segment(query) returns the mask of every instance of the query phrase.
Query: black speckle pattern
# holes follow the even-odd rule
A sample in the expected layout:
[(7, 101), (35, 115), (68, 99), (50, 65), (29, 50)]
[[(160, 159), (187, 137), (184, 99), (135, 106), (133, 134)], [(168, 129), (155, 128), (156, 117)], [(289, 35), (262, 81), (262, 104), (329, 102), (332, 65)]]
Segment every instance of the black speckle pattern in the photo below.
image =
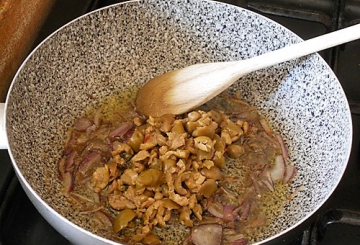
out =
[[(73, 21), (52, 35), (32, 53), (16, 75), (7, 103), (6, 127), (10, 142), (11, 154), (22, 183), (31, 186), (32, 194), (44, 200), (46, 204), (34, 203), (39, 210), (44, 210), (43, 205), (48, 205), (49, 210), (43, 211), (52, 225), (76, 244), (116, 244), (108, 239), (101, 238), (101, 231), (93, 230), (87, 217), (74, 213), (60, 193), (61, 185), (57, 178), (57, 164), (68, 127), (87, 107), (96, 105), (98, 101), (90, 99), (89, 95), (99, 99), (118, 92), (127, 87), (138, 87), (151, 78), (166, 71), (200, 62), (225, 61), (245, 59), (301, 41), (296, 35), (274, 22), (251, 12), (231, 5), (203, 0), (151, 0), (147, 1), (134, 1), (105, 8)], [(352, 132), (351, 118), (346, 98), (338, 80), (319, 55), (313, 55), (255, 72), (244, 77), (229, 89), (230, 92), (240, 91), (244, 99), (257, 106), (283, 136), (289, 148), (291, 161), (299, 170), (291, 189), (306, 187), (286, 207), (284, 211), (259, 238), (259, 244), (283, 233), (308, 217), (324, 203), (337, 185), (346, 167), (351, 146)], [(60, 214), (68, 220), (63, 223), (53, 221)], [(84, 228), (98, 235), (82, 236)]]

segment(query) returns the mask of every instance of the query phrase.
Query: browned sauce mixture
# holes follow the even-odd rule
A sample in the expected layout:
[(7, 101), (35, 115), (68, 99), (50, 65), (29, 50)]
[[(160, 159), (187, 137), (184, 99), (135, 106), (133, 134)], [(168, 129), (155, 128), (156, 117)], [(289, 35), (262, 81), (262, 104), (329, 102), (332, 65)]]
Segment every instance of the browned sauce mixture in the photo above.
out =
[[(295, 166), (287, 164), (288, 154), (282, 138), (272, 130), (266, 119), (260, 116), (256, 108), (234, 97), (223, 96), (197, 110), (179, 116), (165, 115), (158, 118), (151, 117), (147, 118), (132, 110), (119, 112), (110, 117), (103, 109), (76, 120), (70, 132), (62, 157), (59, 161), (59, 174), (64, 186), (64, 194), (68, 196), (70, 201), (93, 216), (104, 227), (116, 233), (121, 241), (130, 244), (146, 244), (245, 245), (252, 241), (254, 233), (260, 227), (264, 227), (271, 217), (266, 213), (266, 207), (271, 205), (271, 198), (283, 195), (274, 202), (283, 207), (288, 184), (294, 176), (296, 171)], [(178, 233), (177, 238), (165, 231), (173, 229), (175, 226)]]

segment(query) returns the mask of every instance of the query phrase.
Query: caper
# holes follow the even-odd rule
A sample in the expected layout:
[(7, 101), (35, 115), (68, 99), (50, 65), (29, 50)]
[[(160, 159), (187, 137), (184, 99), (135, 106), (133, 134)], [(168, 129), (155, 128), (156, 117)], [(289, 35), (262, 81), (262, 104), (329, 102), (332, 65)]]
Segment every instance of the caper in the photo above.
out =
[(244, 153), (244, 149), (243, 146), (237, 144), (233, 144), (227, 147), (227, 153), (229, 157), (234, 158), (238, 158)]
[(135, 181), (138, 176), (138, 174), (135, 170), (131, 169), (126, 169), (121, 176), (121, 179), (124, 184), (131, 185), (135, 185)]

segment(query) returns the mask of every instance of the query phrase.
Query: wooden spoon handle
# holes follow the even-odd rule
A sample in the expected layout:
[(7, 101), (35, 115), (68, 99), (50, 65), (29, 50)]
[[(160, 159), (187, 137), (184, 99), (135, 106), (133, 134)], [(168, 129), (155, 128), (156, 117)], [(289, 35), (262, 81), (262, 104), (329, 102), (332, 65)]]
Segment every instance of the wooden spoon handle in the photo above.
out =
[(233, 69), (238, 71), (238, 75), (240, 76), (256, 70), (268, 67), (276, 64), (294, 59), (326, 49), (332, 47), (348, 42), (355, 40), (360, 38), (360, 24), (356, 24), (356, 25), (342, 29), (320, 36), (295, 44), (258, 56), (249, 59), (244, 62), (239, 61), (233, 68)]
[(244, 60), (227, 62), (207, 63), (197, 64), (177, 70), (166, 73), (151, 80), (143, 87), (139, 91), (136, 103), (139, 110), (146, 115), (152, 115), (154, 116), (169, 113), (176, 114), (180, 114), (195, 108), (208, 101), (225, 90), (235, 82), (242, 76), (254, 71), (297, 58), (331, 47), (360, 38), (360, 23), (353, 26), (321, 36), (289, 46), (252, 58)]

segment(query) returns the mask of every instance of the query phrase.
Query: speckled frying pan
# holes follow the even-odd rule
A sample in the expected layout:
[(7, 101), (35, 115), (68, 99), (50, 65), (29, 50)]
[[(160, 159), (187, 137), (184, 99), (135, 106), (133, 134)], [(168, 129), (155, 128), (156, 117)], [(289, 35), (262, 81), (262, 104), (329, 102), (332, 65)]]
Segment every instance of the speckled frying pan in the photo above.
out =
[[(74, 120), (82, 114), (87, 107), (97, 105), (101, 98), (117, 93), (128, 87), (137, 88), (154, 76), (173, 69), (200, 62), (226, 61), (244, 59), (301, 41), (299, 37), (280, 25), (259, 15), (231, 5), (203, 0), (155, 0), (151, 1), (133, 1), (108, 7), (86, 15), (66, 25), (45, 40), (26, 60), (16, 75), (8, 96), (5, 109), (6, 132), (10, 154), (17, 175), (28, 196), (46, 220), (71, 242), (78, 244), (116, 244), (103, 236), (100, 230), (94, 230), (85, 216), (74, 212), (60, 191), (62, 186), (58, 178), (57, 165), (67, 130)], [(339, 82), (328, 66), (320, 56), (316, 54), (252, 73), (228, 89), (232, 92), (239, 90), (245, 100), (259, 107), (262, 114), (266, 116), (276, 131), (280, 133), (288, 146), (292, 163), (296, 165), (298, 173), (291, 187), (294, 192), (300, 185), (305, 187), (286, 205), (285, 209), (259, 238), (257, 244), (281, 240), (284, 235), (309, 219), (329, 197), (339, 182), (347, 165), (352, 141), (352, 124), (347, 100)]]

